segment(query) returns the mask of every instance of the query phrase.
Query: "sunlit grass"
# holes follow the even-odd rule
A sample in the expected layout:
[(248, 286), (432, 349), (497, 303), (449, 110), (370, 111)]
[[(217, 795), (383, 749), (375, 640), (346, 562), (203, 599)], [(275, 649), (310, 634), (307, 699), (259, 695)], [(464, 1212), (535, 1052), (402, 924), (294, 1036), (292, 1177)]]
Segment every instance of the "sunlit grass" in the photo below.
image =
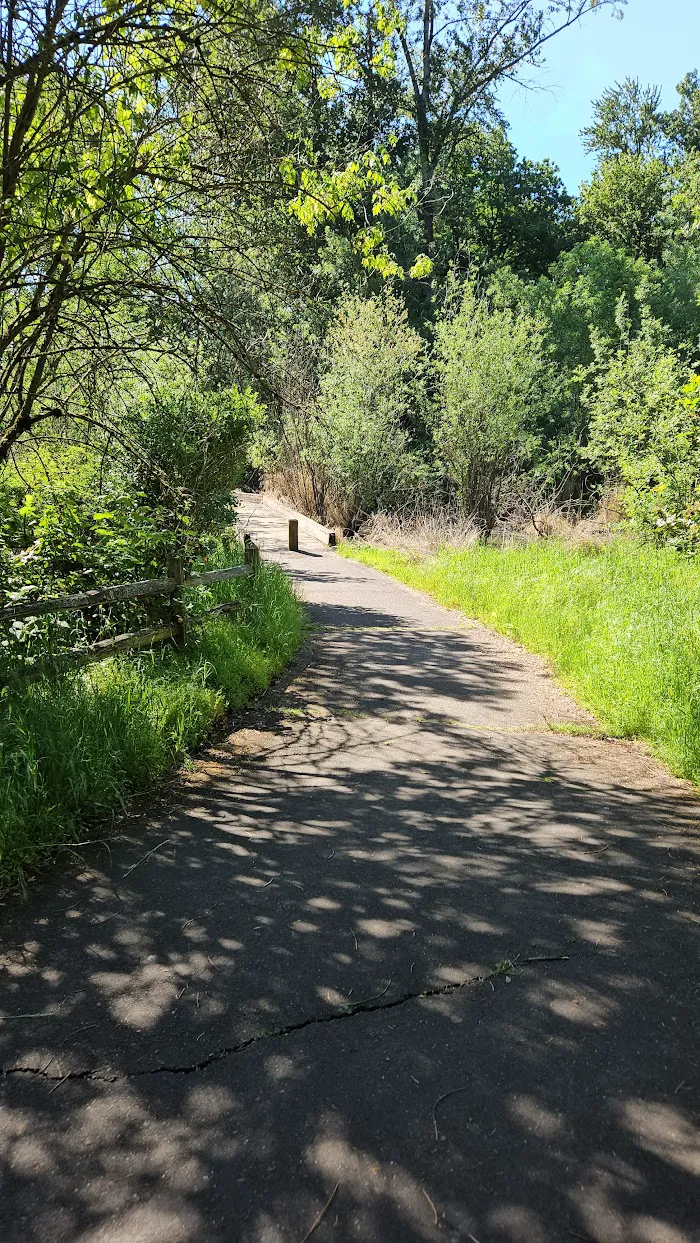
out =
[[(191, 605), (200, 611), (225, 600), (240, 600), (239, 612), (212, 619), (192, 630), (185, 653), (166, 649), (108, 661), (68, 677), (44, 680), (0, 694), (0, 885), (22, 884), (26, 876), (49, 859), (56, 848), (82, 838), (133, 794), (151, 788), (205, 738), (215, 722), (262, 691), (291, 658), (299, 644), (303, 626), (302, 609), (285, 576), (275, 567), (264, 564), (257, 578), (234, 580), (191, 593)], [(231, 563), (232, 553), (209, 559), (208, 568)]]
[(455, 551), (446, 549), (427, 559), (416, 559), (389, 549), (345, 544), (340, 551), (429, 593), (443, 605), (460, 609), (547, 658), (576, 699), (595, 714), (606, 734), (646, 740), (677, 774), (700, 782), (700, 563), (671, 552), (619, 538), (601, 546), (576, 546), (549, 540), (501, 549), (487, 546)]

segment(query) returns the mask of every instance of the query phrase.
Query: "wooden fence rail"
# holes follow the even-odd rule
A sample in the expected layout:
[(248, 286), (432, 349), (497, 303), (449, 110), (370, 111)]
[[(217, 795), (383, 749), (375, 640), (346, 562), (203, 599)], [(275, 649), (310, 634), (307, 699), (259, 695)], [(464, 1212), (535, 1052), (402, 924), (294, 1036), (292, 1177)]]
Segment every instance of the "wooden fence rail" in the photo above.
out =
[(222, 569), (186, 575), (181, 558), (172, 558), (168, 566), (169, 578), (145, 580), (93, 589), (85, 592), (20, 603), (0, 608), (0, 624), (20, 619), (70, 611), (84, 611), (100, 605), (167, 595), (170, 599), (171, 622), (167, 624), (124, 634), (94, 643), (88, 648), (75, 648), (21, 671), (20, 677), (32, 679), (39, 676), (100, 661), (118, 653), (147, 647), (172, 639), (179, 646), (184, 646), (189, 628), (212, 616), (234, 611), (239, 606), (234, 602), (220, 604), (195, 617), (188, 613), (183, 595), (184, 588), (207, 585), (257, 574), (260, 564), (259, 550), (250, 537), (244, 536), (244, 563)]
[[(141, 598), (172, 594), (179, 585), (173, 578), (139, 581), (91, 590), (81, 593), (25, 602), (0, 608), (0, 622), (69, 611), (82, 611), (101, 604), (121, 602)], [(188, 576), (182, 580), (182, 587), (193, 587), (251, 575), (253, 571), (251, 566), (245, 564)]]

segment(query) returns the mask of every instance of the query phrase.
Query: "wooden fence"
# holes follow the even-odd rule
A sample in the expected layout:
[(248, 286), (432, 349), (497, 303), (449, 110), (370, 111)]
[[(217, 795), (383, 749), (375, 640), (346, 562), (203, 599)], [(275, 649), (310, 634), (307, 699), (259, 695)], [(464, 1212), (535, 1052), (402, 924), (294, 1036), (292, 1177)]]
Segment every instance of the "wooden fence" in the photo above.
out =
[(87, 648), (78, 648), (59, 654), (48, 662), (38, 663), (21, 672), (22, 678), (31, 678), (97, 662), (119, 653), (151, 646), (172, 639), (177, 647), (184, 647), (190, 627), (199, 624), (211, 616), (233, 611), (239, 606), (234, 602), (220, 604), (194, 618), (188, 614), (184, 597), (184, 589), (257, 574), (260, 563), (260, 551), (247, 534), (244, 538), (244, 563), (222, 569), (187, 575), (181, 558), (170, 558), (168, 564), (168, 578), (145, 580), (99, 588), (80, 593), (24, 602), (0, 608), (0, 624), (21, 619), (71, 611), (83, 611), (100, 605), (161, 596), (170, 596), (170, 620), (168, 624), (123, 634), (97, 642)]

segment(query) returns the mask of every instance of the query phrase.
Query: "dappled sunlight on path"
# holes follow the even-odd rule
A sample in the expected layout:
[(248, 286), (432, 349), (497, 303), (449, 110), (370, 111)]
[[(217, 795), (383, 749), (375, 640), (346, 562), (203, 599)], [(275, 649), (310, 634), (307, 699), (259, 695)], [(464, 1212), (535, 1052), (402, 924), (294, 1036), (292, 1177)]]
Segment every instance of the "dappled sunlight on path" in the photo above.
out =
[[(446, 1239), (484, 1243), (697, 1243), (700, 1157), (697, 1060), (698, 802), (634, 745), (553, 731), (590, 722), (548, 679), (543, 666), (503, 639), (323, 549), (292, 568), (319, 624), (297, 668), (192, 769), (143, 833), (132, 833), (7, 922), (0, 1030), (4, 1079), (0, 1148), (5, 1163), (0, 1215), (2, 1240), (299, 1243), (321, 1214), (313, 1239), (385, 1243)], [(283, 557), (280, 532), (267, 528), (268, 554)]]

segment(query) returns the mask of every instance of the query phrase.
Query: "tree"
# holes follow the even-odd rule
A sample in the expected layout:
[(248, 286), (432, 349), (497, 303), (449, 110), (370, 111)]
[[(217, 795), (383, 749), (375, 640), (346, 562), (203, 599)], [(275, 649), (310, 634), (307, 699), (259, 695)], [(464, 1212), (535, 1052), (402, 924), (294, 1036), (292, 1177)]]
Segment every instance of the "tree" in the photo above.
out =
[(435, 434), (437, 454), (446, 478), (451, 484), (463, 509), (490, 533), (498, 516), (501, 491), (506, 478), (525, 465), (538, 440), (538, 427), (556, 396), (559, 381), (544, 342), (543, 323), (526, 310), (489, 306), (487, 300), (479, 297), (472, 282), (465, 284), (456, 315), (448, 316), (438, 327), (437, 347), (440, 376), (440, 397)]
[[(431, 318), (429, 278), (438, 284), (453, 262), (509, 260), (525, 271), (541, 272), (570, 239), (571, 203), (552, 164), (520, 161), (505, 137), (494, 101), (496, 84), (536, 62), (548, 39), (599, 5), (592, 0), (558, 0), (545, 8), (536, 0), (464, 0), (454, 9), (444, 0), (428, 0), (418, 9), (407, 0), (388, 6), (377, 0), (359, 0), (336, 11), (332, 4), (324, 19), (332, 71), (316, 66), (298, 86), (304, 142), (298, 161), (290, 161), (290, 176), (302, 193), (292, 206), (309, 239), (299, 238), (295, 247), (307, 287), (310, 272), (317, 278), (319, 297), (336, 298), (348, 287), (376, 292), (380, 279), (409, 276), (417, 278), (408, 295), (415, 323)], [(279, 256), (283, 265), (292, 257), (289, 248)]]
[(551, 162), (519, 159), (503, 128), (475, 128), (456, 150), (444, 175), (447, 199), (435, 223), (435, 250), (439, 257), (437, 277), (452, 264), (468, 267), (474, 264), (487, 268), (505, 262), (515, 270), (535, 276), (543, 274), (561, 251), (574, 241), (573, 199), (567, 194), (557, 170)]
[(628, 78), (607, 90), (593, 105), (595, 121), (592, 125), (583, 129), (581, 135), (585, 149), (596, 153), (604, 160), (617, 156), (639, 157), (643, 159), (664, 156), (666, 144), (663, 115), (660, 110), (661, 89), (654, 86), (643, 87), (637, 79)]
[(97, 420), (100, 392), (117, 388), (127, 375), (173, 347), (163, 326), (185, 325), (185, 335), (206, 323), (234, 353), (242, 351), (233, 324), (218, 312), (217, 273), (235, 255), (242, 281), (253, 276), (250, 258), (255, 220), (249, 204), (266, 195), (278, 199), (285, 193), (274, 143), (278, 98), (305, 55), (302, 41), (278, 11), (252, 1), (210, 9), (175, 0), (62, 0), (41, 10), (30, 0), (12, 0), (1, 17), (2, 197), (0, 208), (0, 463), (22, 435), (49, 417)]
[(676, 240), (697, 244), (697, 238), (700, 227), (700, 151), (689, 155), (678, 161), (673, 169), (669, 184), (670, 191), (668, 208), (665, 219), (666, 228)]
[(639, 154), (624, 153), (605, 158), (594, 173), (590, 182), (582, 184), (579, 211), (579, 219), (589, 232), (610, 242), (613, 246), (626, 248), (635, 258), (659, 258), (666, 236), (662, 216), (668, 197), (668, 172), (665, 162), (657, 157), (647, 158)]
[(700, 74), (695, 70), (685, 75), (676, 88), (680, 101), (677, 108), (663, 115), (663, 126), (668, 139), (683, 153), (700, 153)]
[(545, 45), (553, 36), (578, 22), (587, 11), (602, 7), (610, 0), (553, 0), (545, 7), (533, 0), (456, 0), (403, 0), (397, 35), (399, 47), (398, 67), (406, 86), (408, 116), (414, 128), (418, 157), (418, 179), (423, 241), (426, 252), (432, 256), (435, 237), (435, 223), (446, 198), (442, 174), (475, 121), (496, 115), (494, 88), (505, 80), (517, 80), (525, 66), (536, 64)]

